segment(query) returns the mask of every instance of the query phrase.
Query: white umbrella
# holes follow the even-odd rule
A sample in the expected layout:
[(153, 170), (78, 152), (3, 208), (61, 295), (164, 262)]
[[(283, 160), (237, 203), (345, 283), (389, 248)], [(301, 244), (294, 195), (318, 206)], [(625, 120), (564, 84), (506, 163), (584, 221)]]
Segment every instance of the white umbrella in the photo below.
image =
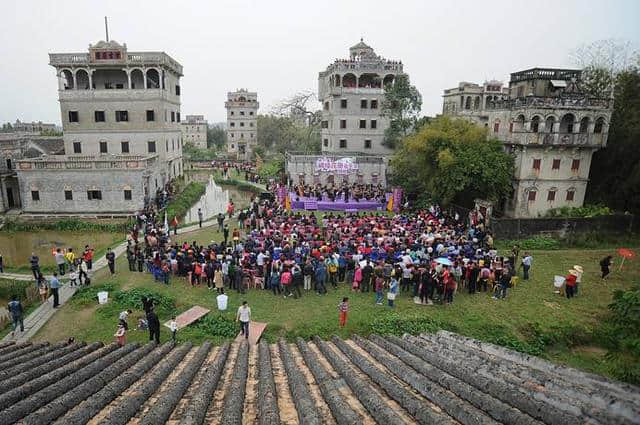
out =
[(444, 265), (451, 266), (454, 264), (449, 259), (444, 257), (440, 257), (435, 260), (435, 262)]

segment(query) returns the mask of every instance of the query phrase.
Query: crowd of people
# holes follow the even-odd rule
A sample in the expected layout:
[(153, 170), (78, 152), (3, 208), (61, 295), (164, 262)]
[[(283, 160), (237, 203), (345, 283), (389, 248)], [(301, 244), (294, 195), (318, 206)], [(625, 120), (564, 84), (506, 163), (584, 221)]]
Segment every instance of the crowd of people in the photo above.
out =
[(386, 201), (386, 189), (380, 184), (373, 184), (353, 183), (349, 184), (345, 182), (340, 185), (336, 185), (331, 183), (325, 185), (318, 183), (314, 185), (299, 183), (293, 187), (294, 192), (297, 196), (295, 200), (298, 201), (302, 198), (315, 198), (319, 201), (327, 199), (333, 202), (338, 201), (348, 202), (353, 201), (358, 202), (362, 200), (383, 203)]
[(232, 171), (235, 171), (235, 177), (240, 177), (244, 175), (244, 180), (250, 182), (257, 183), (261, 183), (262, 180), (257, 171), (254, 163), (248, 162), (239, 162), (217, 161), (213, 160), (211, 163), (212, 168), (221, 172), (223, 179), (229, 179), (234, 177)]

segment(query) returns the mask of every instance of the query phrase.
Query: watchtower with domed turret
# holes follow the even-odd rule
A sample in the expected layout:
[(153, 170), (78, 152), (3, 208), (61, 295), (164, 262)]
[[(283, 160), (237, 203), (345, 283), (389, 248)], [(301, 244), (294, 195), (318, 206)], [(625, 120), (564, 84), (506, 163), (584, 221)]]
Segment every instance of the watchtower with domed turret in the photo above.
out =
[(350, 48), (348, 59), (337, 59), (323, 71), (319, 73), (319, 98), (322, 103), (321, 135), (323, 152), (355, 152), (381, 155), (390, 154), (391, 150), (382, 144), (385, 130), (389, 125), (389, 119), (381, 115), (381, 107), (384, 96), (384, 86), (393, 84), (397, 75), (403, 73), (402, 61), (389, 60), (377, 55), (374, 50), (362, 40)]

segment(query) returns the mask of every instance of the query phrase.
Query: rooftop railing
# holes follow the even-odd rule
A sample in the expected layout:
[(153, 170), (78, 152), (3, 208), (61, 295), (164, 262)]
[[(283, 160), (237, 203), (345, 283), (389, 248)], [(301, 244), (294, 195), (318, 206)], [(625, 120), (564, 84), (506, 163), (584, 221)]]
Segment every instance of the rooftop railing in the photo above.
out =
[(158, 155), (140, 156), (142, 155), (106, 155), (104, 156), (62, 156), (59, 158), (55, 158), (48, 156), (32, 159), (25, 159), (17, 161), (17, 169), (22, 171), (37, 170), (94, 170), (117, 169), (145, 169), (155, 165)]
[(604, 133), (537, 133), (525, 131), (514, 131), (509, 135), (508, 143), (524, 145), (564, 146), (603, 146), (606, 139)]
[(89, 53), (53, 53), (49, 54), (50, 61), (50, 65), (55, 66), (62, 66), (67, 65), (71, 66), (86, 65), (108, 65), (117, 64), (140, 65), (165, 65), (182, 75), (183, 68), (179, 63), (163, 52), (130, 52), (126, 54), (126, 59), (121, 59), (105, 60), (99, 59), (91, 62)]
[(586, 107), (608, 109), (610, 106), (610, 99), (589, 98), (584, 96), (578, 97), (553, 97), (529, 96), (517, 98), (488, 102), (487, 109), (515, 109), (527, 107), (542, 108), (584, 108)]

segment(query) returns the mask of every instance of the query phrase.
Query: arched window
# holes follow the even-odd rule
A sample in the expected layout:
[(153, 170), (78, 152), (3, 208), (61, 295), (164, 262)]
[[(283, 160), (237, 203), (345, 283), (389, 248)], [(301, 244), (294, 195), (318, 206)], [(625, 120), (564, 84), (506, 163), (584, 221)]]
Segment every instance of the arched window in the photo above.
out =
[(160, 76), (157, 70), (155, 69), (149, 69), (146, 74), (147, 82), (147, 88), (150, 89), (156, 89), (161, 87), (160, 84)]
[(474, 100), (474, 110), (476, 110), (480, 109), (480, 98), (478, 95)]
[(552, 133), (553, 131), (553, 127), (556, 121), (555, 117), (554, 116), (550, 116), (546, 118), (545, 125), (545, 129), (547, 133)]
[(73, 75), (71, 71), (64, 69), (61, 73), (61, 77), (64, 81), (64, 89), (67, 90), (74, 89), (74, 82)]
[(372, 73), (364, 73), (359, 77), (358, 84), (359, 88), (381, 88), (381, 82), (380, 78), (378, 74)]
[(394, 84), (393, 83), (395, 78), (394, 75), (390, 74), (389, 74), (385, 76), (383, 80), (383, 85), (385, 86)]
[(472, 109), (471, 108), (471, 97), (469, 96), (467, 97), (466, 98), (465, 105), (465, 109), (468, 110)]
[(590, 120), (589, 117), (585, 117), (580, 121), (579, 132), (582, 133), (587, 133)]
[(348, 73), (343, 76), (342, 81), (342, 86), (345, 88), (355, 88), (356, 86), (356, 77), (353, 73)]
[(142, 70), (138, 69), (133, 69), (130, 74), (131, 84), (131, 89), (143, 89), (144, 87), (144, 78)]
[(594, 129), (594, 133), (602, 133), (604, 127), (605, 121), (603, 117), (598, 117), (600, 118), (596, 119)]
[(80, 90), (89, 90), (90, 88), (89, 80), (89, 76), (86, 70), (81, 69), (76, 72), (76, 78), (77, 88)]
[(516, 132), (520, 132), (524, 131), (525, 117), (525, 116), (521, 114), (516, 117), (516, 118), (514, 122), (513, 131)]
[(572, 114), (567, 114), (562, 117), (562, 119), (560, 123), (560, 133), (573, 133), (574, 126), (575, 120), (575, 116)]
[(539, 129), (540, 117), (538, 116), (534, 116), (531, 120), (531, 131), (535, 133), (538, 133)]

